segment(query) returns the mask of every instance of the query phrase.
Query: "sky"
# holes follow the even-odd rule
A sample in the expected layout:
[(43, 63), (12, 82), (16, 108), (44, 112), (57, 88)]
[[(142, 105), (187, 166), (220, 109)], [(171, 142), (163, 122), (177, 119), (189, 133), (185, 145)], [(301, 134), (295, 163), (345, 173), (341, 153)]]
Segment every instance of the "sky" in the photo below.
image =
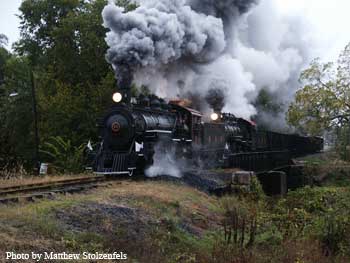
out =
[[(340, 52), (350, 40), (350, 17), (349, 13), (350, 7), (350, 0), (274, 0), (281, 15), (288, 14), (288, 15), (292, 14), (296, 16), (303, 16), (307, 18), (313, 28), (314, 37), (318, 44), (319, 50), (315, 53), (324, 60), (334, 60)], [(19, 19), (15, 16), (19, 13), (18, 8), (20, 5), (22, 0), (0, 0), (0, 33), (7, 35), (9, 42), (8, 48), (10, 48), (12, 43), (19, 39)]]
[(310, 23), (310, 24), (314, 29), (313, 31), (314, 37), (318, 44), (319, 49), (317, 53), (323, 60), (334, 60), (350, 41), (350, 17), (349, 13), (350, 7), (350, 0), (275, 0), (276, 4), (282, 15), (285, 14), (294, 14), (297, 16), (303, 15)]
[(22, 1), (23, 0), (0, 0), (0, 32), (1, 34), (5, 34), (9, 39), (9, 43), (8, 48), (10, 48), (11, 44), (17, 40), (18, 40), (19, 36), (19, 31), (18, 27), (20, 22), (16, 14), (20, 14), (19, 13), (18, 9)]

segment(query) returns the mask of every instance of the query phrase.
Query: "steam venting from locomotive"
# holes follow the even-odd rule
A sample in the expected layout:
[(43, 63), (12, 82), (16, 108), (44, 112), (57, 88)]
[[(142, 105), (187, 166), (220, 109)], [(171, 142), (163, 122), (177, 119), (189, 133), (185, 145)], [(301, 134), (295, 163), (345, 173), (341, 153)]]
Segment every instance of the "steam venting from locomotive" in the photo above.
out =
[[(225, 83), (225, 104), (223, 110), (231, 112), (240, 117), (249, 118), (257, 113), (253, 104), (262, 89), (266, 89), (287, 106), (298, 87), (298, 77), (301, 69), (309, 60), (313, 47), (307, 24), (301, 17), (289, 16), (281, 16), (276, 7), (276, 0), (134, 0), (138, 7), (129, 12), (111, 2), (103, 10), (104, 26), (109, 29), (106, 39), (108, 46), (107, 60), (113, 65), (120, 87), (125, 88), (133, 81), (137, 86), (146, 85), (157, 95), (168, 98), (192, 96), (201, 98), (201, 111), (210, 108), (205, 98), (215, 82)], [(267, 122), (281, 128), (284, 123), (284, 112), (279, 116), (263, 115)]]
[[(167, 147), (166, 142), (160, 141), (155, 147), (154, 164), (145, 171), (145, 175), (150, 178), (166, 175), (177, 178), (182, 178), (183, 172), (180, 167), (184, 167), (185, 162), (180, 160), (176, 158), (175, 149)], [(184, 165), (180, 165), (181, 162)], [(166, 151), (163, 149), (167, 149)]]

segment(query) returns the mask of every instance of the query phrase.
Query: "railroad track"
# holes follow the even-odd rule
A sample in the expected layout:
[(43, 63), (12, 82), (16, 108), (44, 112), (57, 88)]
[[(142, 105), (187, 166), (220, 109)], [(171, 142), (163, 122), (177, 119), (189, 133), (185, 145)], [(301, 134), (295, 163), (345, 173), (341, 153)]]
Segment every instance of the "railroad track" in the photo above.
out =
[(103, 183), (107, 183), (111, 179), (105, 176), (95, 176), (93, 177), (88, 177), (71, 179), (56, 181), (44, 182), (29, 184), (6, 187), (0, 187), (0, 204), (15, 203), (22, 201), (33, 201), (37, 199), (41, 199), (45, 197), (51, 197), (56, 194), (63, 193), (75, 193), (91, 189), (97, 187)]

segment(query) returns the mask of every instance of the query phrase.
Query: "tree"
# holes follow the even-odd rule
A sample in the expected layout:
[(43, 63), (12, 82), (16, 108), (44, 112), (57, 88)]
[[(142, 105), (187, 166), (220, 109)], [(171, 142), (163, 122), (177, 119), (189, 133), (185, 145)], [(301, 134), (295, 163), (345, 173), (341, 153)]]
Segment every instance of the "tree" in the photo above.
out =
[[(108, 47), (104, 39), (107, 31), (102, 25), (103, 21), (100, 13), (109, 0), (23, 0), (20, 7), (21, 33), (21, 38), (14, 46), (14, 54), (9, 53), (3, 46), (8, 42), (6, 37), (0, 33), (0, 165), (5, 162), (33, 164), (34, 143), (33, 114), (30, 71), (34, 73), (34, 80), (37, 96), (40, 141), (42, 146), (53, 137), (60, 137), (65, 141), (70, 141), (73, 149), (82, 145), (90, 139), (97, 139), (96, 120), (113, 102), (111, 98), (116, 88), (113, 68), (105, 61), (105, 55)], [(124, 6), (128, 10), (136, 7), (127, 0), (116, 0), (117, 4)], [(17, 96), (8, 96), (15, 92)]]
[(96, 119), (108, 104), (106, 102), (111, 96), (115, 88), (113, 70), (105, 59), (107, 48), (105, 41), (106, 30), (102, 25), (101, 11), (107, 3), (107, 0), (82, 1), (76, 0), (69, 1), (65, 0), (24, 0), (20, 8), (21, 14), (21, 40), (15, 44), (15, 51), (22, 56), (28, 57), (31, 67), (34, 72), (36, 88), (38, 96), (40, 133), (43, 141), (53, 136), (61, 136), (66, 139), (72, 139), (73, 144), (80, 145), (84, 139), (97, 138), (95, 126)]
[(19, 17), (21, 21), (20, 31), (21, 35), (21, 39), (15, 45), (15, 49), (19, 54), (28, 56), (30, 62), (34, 65), (45, 62), (48, 51), (53, 47), (54, 43), (52, 36), (52, 31), (56, 28), (60, 27), (62, 19), (79, 6), (79, 0), (73, 0), (69, 1), (63, 0), (52, 0), (48, 1), (44, 0), (24, 0), (19, 9), (21, 13)]
[[(30, 164), (34, 155), (33, 115), (32, 112), (32, 101), (30, 81), (28, 62), (25, 58), (12, 55), (7, 58), (4, 64), (4, 82), (0, 87), (3, 92), (2, 96), (0, 96), (0, 152), (0, 165), (9, 164), (15, 165), (19, 163), (26, 163)], [(18, 94), (15, 96), (9, 96), (14, 93)]]
[(0, 47), (2, 47), (8, 44), (8, 39), (6, 35), (2, 34), (0, 34)]
[[(113, 68), (104, 60), (108, 48), (105, 39), (107, 30), (102, 26), (103, 22), (101, 12), (109, 0), (24, 0), (20, 6), (21, 38), (14, 46), (16, 58), (26, 60), (29, 71), (33, 71), (37, 96), (40, 140), (42, 145), (51, 138), (59, 136), (66, 141), (70, 140), (73, 146), (79, 146), (90, 139), (97, 140), (96, 120), (112, 103), (111, 97), (116, 88)], [(118, 0), (117, 3), (129, 9), (136, 8), (127, 0)], [(2, 115), (10, 120), (12, 114), (4, 105)], [(18, 81), (22, 81), (24, 86), (31, 83), (19, 77)], [(12, 155), (22, 156), (16, 149)], [(32, 118), (27, 118), (22, 122), (32, 121)], [(16, 148), (18, 146), (16, 141), (11, 141)], [(19, 97), (14, 100), (19, 103)], [(17, 115), (24, 119), (24, 115)], [(10, 85), (6, 89), (11, 90)], [(33, 131), (28, 127), (27, 131)], [(19, 94), (24, 95), (23, 91)]]
[[(108, 47), (105, 40), (107, 29), (103, 27), (102, 11), (109, 1), (106, 0), (24, 0), (20, 7), (21, 15), (19, 16), (21, 20), (21, 39), (15, 45), (15, 49), (18, 54), (28, 56), (32, 66), (51, 73), (50, 77), (70, 85), (80, 85), (84, 86), (95, 85), (101, 82), (108, 72), (113, 72), (111, 66), (106, 62), (105, 55)], [(130, 4), (128, 0), (120, 0), (116, 2), (128, 9), (134, 8), (134, 4)]]
[[(4, 83), (4, 67), (7, 60), (9, 59), (10, 55), (8, 51), (6, 50), (4, 46), (7, 45), (8, 41), (8, 39), (6, 35), (2, 34), (0, 34), (0, 85)], [(0, 86), (0, 97), (3, 93)]]
[(314, 135), (321, 135), (326, 131), (332, 131), (341, 129), (349, 125), (350, 119), (350, 42), (339, 56), (337, 63), (323, 63), (318, 59), (314, 60), (311, 64), (309, 68), (303, 71), (300, 77), (303, 88), (296, 93), (295, 101), (290, 106), (287, 115), (288, 122), (302, 132)]
[(350, 42), (341, 53), (336, 63), (323, 63), (318, 59), (314, 60), (311, 64), (309, 68), (302, 72), (300, 78), (303, 88), (297, 92), (295, 100), (290, 106), (287, 115), (287, 121), (301, 132), (312, 135), (323, 135), (327, 133), (333, 140), (335, 148), (342, 159), (349, 160), (349, 154), (348, 145), (350, 145)]

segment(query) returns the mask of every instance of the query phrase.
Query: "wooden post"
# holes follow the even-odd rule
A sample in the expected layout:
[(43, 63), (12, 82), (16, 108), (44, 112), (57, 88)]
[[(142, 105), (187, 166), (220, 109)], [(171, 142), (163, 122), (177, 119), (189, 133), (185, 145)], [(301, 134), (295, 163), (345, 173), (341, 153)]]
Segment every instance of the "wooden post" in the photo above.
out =
[(36, 173), (39, 174), (40, 167), (39, 158), (39, 146), (40, 140), (39, 142), (38, 123), (37, 104), (36, 97), (35, 84), (34, 75), (32, 70), (30, 70), (31, 85), (32, 99), (32, 105), (34, 122), (34, 126), (35, 142), (34, 163), (35, 162)]

